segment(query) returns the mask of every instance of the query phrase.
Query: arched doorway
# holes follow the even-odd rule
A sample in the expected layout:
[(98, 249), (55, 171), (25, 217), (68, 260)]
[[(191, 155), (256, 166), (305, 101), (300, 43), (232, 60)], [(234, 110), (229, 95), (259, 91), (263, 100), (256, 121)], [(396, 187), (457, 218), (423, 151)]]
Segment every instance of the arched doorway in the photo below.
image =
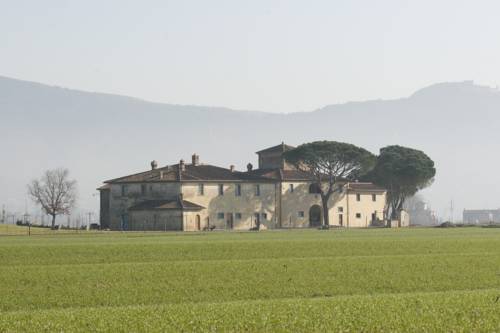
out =
[(195, 224), (196, 222), (196, 230), (199, 230), (197, 231), (201, 230), (201, 219), (200, 215), (196, 215)]
[(317, 227), (321, 226), (321, 222), (322, 216), (321, 208), (319, 205), (315, 205), (311, 207), (309, 211), (309, 221), (310, 227)]

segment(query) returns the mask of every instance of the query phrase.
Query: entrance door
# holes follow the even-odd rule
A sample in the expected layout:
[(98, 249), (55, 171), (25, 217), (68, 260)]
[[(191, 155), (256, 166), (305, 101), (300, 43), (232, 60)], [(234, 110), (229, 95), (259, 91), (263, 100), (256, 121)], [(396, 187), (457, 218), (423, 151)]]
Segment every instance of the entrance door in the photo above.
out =
[(233, 229), (233, 225), (234, 221), (233, 213), (227, 213), (226, 216), (226, 228), (229, 229)]
[(343, 226), (343, 214), (339, 214), (339, 225), (342, 226)]
[(315, 205), (311, 207), (309, 211), (309, 221), (310, 227), (317, 227), (321, 226), (321, 216), (322, 216), (321, 212), (321, 208), (319, 205)]
[(200, 215), (196, 215), (196, 219), (195, 222), (196, 226), (196, 230), (199, 230), (197, 231), (201, 230), (201, 219)]
[(260, 213), (255, 213), (254, 215), (255, 223), (255, 227), (258, 231), (260, 228), (260, 224), (261, 222), (260, 217)]

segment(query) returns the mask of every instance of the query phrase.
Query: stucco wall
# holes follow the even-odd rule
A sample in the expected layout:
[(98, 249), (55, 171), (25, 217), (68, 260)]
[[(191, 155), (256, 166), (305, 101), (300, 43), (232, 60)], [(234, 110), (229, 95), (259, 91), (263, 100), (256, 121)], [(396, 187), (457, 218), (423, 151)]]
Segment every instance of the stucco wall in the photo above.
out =
[[(258, 183), (260, 187), (260, 195), (256, 196), (255, 189), (256, 183), (247, 182), (237, 183), (224, 183), (224, 196), (219, 196), (219, 183), (204, 183), (204, 195), (199, 194), (199, 182), (187, 183), (146, 183), (146, 193), (142, 193), (141, 184), (127, 184), (126, 193), (122, 196), (122, 185), (114, 184), (110, 187), (109, 206), (110, 229), (120, 230), (122, 226), (122, 215), (128, 213), (128, 208), (142, 201), (150, 199), (159, 199), (172, 200), (177, 198), (182, 191), (183, 199), (205, 207), (200, 211), (185, 211), (182, 217), (178, 211), (177, 216), (180, 220), (171, 226), (170, 222), (164, 222), (170, 218), (174, 219), (172, 213), (165, 213), (155, 221), (154, 212), (134, 213), (127, 217), (129, 230), (163, 230), (155, 224), (161, 219), (165, 218), (159, 225), (167, 226), (167, 230), (198, 230), (198, 214), (200, 231), (213, 225), (217, 229), (248, 230), (256, 226), (256, 213), (259, 217), (261, 229), (276, 228), (293, 228), (310, 227), (309, 213), (312, 206), (317, 205), (321, 208), (321, 199), (319, 195), (309, 193), (309, 182)], [(371, 197), (375, 192), (360, 192), (349, 190), (349, 196), (345, 192), (332, 194), (329, 204), (330, 226), (339, 226), (342, 218), (342, 227), (365, 227), (371, 225), (372, 215), (374, 212), (377, 218), (383, 219), (383, 212), (385, 204), (385, 193), (376, 191), (376, 202)], [(237, 196), (235, 191), (237, 184), (241, 184), (241, 196)], [(295, 191), (289, 190), (292, 183)], [(356, 200), (359, 192), (360, 201)]]
[(110, 190), (108, 189), (104, 189), (100, 190), (100, 216), (99, 214), (100, 221), (100, 225), (102, 229), (106, 229), (110, 228), (110, 196)]
[(143, 196), (141, 189), (141, 184), (126, 184), (126, 195), (122, 195), (122, 184), (112, 184), (110, 190), (109, 207), (109, 214), (110, 228), (113, 230), (120, 230), (122, 223), (122, 215), (127, 214), (128, 208), (142, 201), (150, 199), (159, 199), (172, 200), (177, 198), (180, 192), (180, 183), (145, 183), (146, 187), (146, 191)]
[[(304, 182), (283, 182), (281, 187), (282, 199), (282, 227), (287, 228), (294, 228), (309, 227), (310, 225), (309, 213), (312, 206), (317, 205), (322, 208), (322, 203), (320, 195), (318, 194), (309, 193), (310, 183)], [(329, 200), (329, 217), (330, 225), (339, 225), (338, 207), (343, 205), (344, 198), (344, 194), (334, 193)], [(291, 190), (291, 186), (293, 183), (293, 193)], [(345, 214), (345, 207), (344, 209), (344, 213), (339, 214)], [(304, 216), (301, 217), (302, 212)]]
[[(385, 205), (385, 193), (376, 193), (350, 190), (348, 197), (344, 201), (345, 206), (349, 208), (348, 216), (346, 216), (347, 220), (346, 226), (351, 227), (366, 227), (370, 226), (372, 219), (372, 214), (376, 214), (376, 218), (383, 220), (383, 213)], [(372, 194), (376, 194), (375, 201), (373, 201)], [(360, 201), (357, 200), (357, 194), (360, 194)], [(360, 213), (360, 216), (356, 215)]]
[[(331, 226), (340, 226), (342, 221), (342, 226), (347, 227), (365, 227), (370, 225), (372, 217), (372, 213), (376, 213), (376, 217), (383, 220), (383, 212), (385, 204), (385, 193), (376, 193), (376, 201), (372, 202), (372, 192), (364, 192), (349, 190), (349, 195), (345, 192), (333, 194), (329, 201), (329, 222)], [(320, 195), (309, 193), (309, 189), (310, 183), (302, 182), (284, 182), (281, 187), (282, 199), (281, 205), (282, 209), (282, 227), (290, 227), (297, 228), (310, 226), (309, 212), (312, 206), (317, 205), (322, 206)], [(360, 193), (360, 201), (357, 201), (357, 194)], [(294, 190), (291, 192), (290, 184), (293, 184)], [(361, 216), (357, 217), (358, 212)], [(300, 216), (303, 211), (303, 217)]]
[(259, 168), (262, 169), (271, 169), (282, 168), (286, 170), (290, 170), (294, 169), (294, 167), (283, 159), (282, 152), (277, 151), (279, 152), (264, 152), (259, 154)]
[(128, 230), (133, 231), (139, 231), (143, 230), (148, 231), (170, 231), (175, 230), (179, 231), (183, 230), (182, 219), (182, 214), (180, 210), (169, 210), (149, 211), (133, 211), (129, 212)]
[[(261, 229), (276, 228), (276, 221), (275, 206), (277, 197), (275, 189), (276, 184), (264, 183), (258, 183), (260, 187), (260, 196), (255, 195), (255, 187), (257, 183), (240, 183), (241, 187), (241, 196), (236, 196), (235, 190), (236, 188), (236, 183), (224, 183), (224, 195), (219, 195), (219, 184), (213, 183), (204, 183), (204, 195), (198, 194), (199, 183), (183, 183), (182, 188), (183, 199), (205, 207), (202, 211), (194, 213), (186, 213), (185, 222), (186, 230), (194, 230), (196, 214), (200, 215), (203, 226), (211, 225), (219, 229), (231, 229), (229, 221), (232, 215), (233, 225), (232, 229), (239, 230), (247, 230), (256, 226), (256, 219), (255, 214), (259, 214), (261, 221)], [(225, 215), (223, 219), (218, 216), (222, 213)], [(242, 214), (240, 219), (237, 214)]]

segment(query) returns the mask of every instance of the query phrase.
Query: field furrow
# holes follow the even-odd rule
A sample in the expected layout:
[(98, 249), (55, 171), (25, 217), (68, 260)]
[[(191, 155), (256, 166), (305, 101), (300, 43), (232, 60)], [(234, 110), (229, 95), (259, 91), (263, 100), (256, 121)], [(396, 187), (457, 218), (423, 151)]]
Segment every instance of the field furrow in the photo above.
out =
[(318, 231), (313, 230), (250, 233), (146, 234), (109, 233), (90, 235), (51, 235), (31, 237), (0, 237), (0, 332), (25, 331), (297, 331), (307, 332), (316, 331), (500, 331), (500, 231), (468, 227), (467, 230), (439, 230), (435, 229)]

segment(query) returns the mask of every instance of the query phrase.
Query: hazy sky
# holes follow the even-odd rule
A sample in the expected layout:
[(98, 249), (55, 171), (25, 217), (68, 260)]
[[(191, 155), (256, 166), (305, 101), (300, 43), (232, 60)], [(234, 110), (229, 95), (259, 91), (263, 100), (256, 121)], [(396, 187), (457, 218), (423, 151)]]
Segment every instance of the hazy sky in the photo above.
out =
[(123, 94), (160, 102), (216, 106), (277, 112), (286, 112), (310, 110), (329, 104), (349, 101), (407, 96), (417, 89), (436, 82), (472, 79), (479, 83), (494, 86), (500, 84), (500, 0), (385, 0), (273, 1), (269, 0), (229, 1), (168, 1), (164, 0), (138, 1), (0, 0), (0, 75), (86, 90)]

